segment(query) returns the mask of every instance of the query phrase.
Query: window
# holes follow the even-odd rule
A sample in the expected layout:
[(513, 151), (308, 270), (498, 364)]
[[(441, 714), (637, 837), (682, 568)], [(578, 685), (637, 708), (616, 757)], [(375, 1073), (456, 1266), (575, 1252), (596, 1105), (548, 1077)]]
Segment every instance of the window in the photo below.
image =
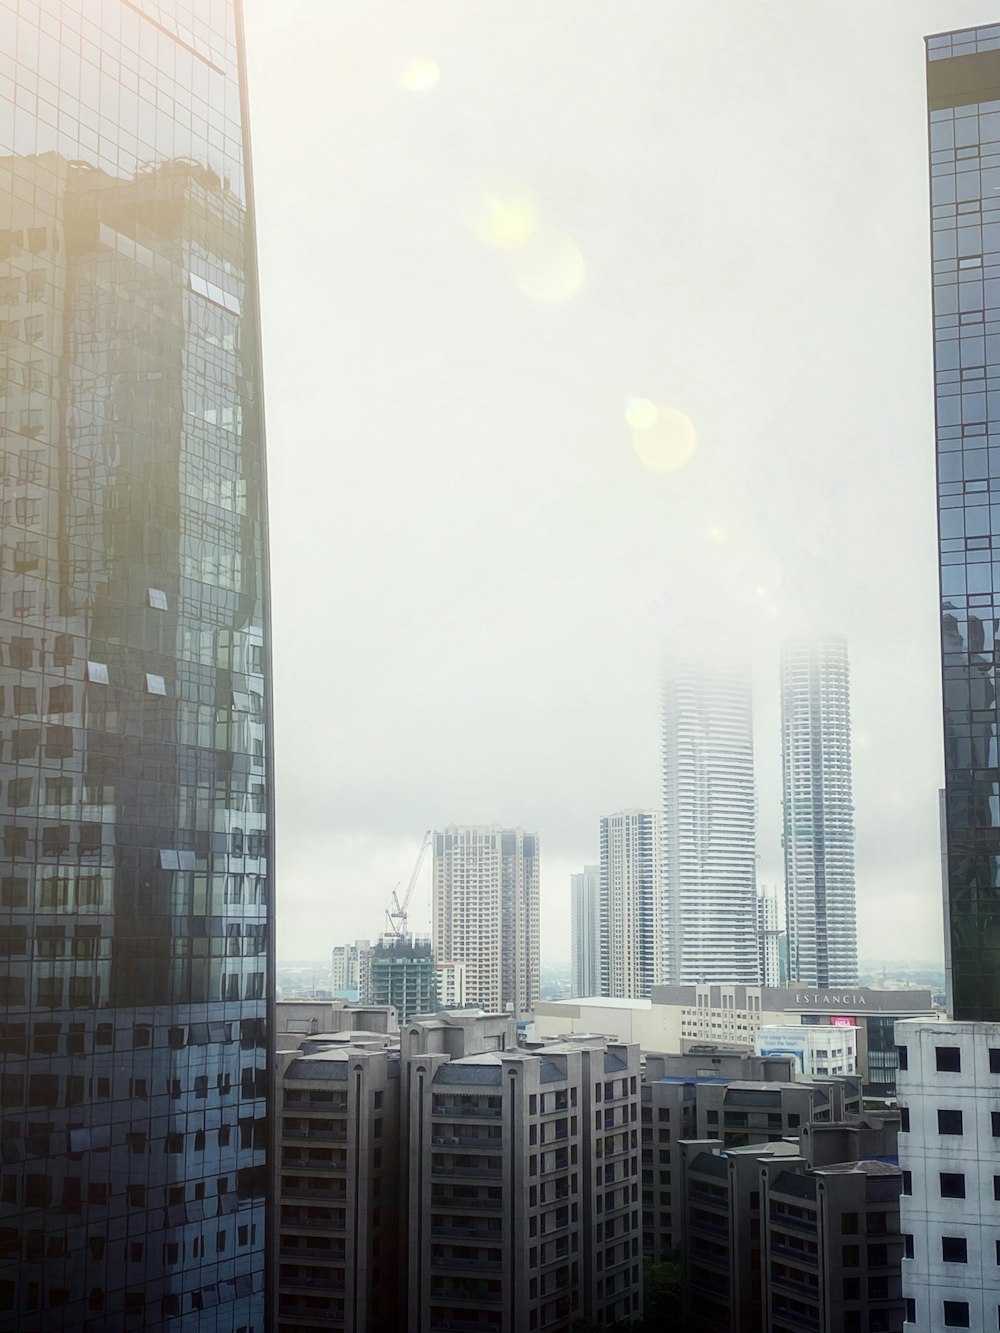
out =
[(951, 1327), (966, 1328), (970, 1327), (969, 1310), (969, 1302), (961, 1301), (951, 1301), (945, 1300), (943, 1303), (944, 1327)]
[(938, 1072), (961, 1072), (961, 1052), (958, 1046), (937, 1046), (935, 1050), (936, 1068)]
[(938, 1130), (939, 1134), (959, 1136), (963, 1135), (963, 1114), (961, 1110), (953, 1109), (938, 1109), (937, 1114)]
[(904, 1299), (905, 1309), (905, 1321), (911, 1323), (916, 1321), (916, 1303), (914, 1299), (908, 1297)]
[(71, 684), (52, 686), (49, 691), (49, 702), (47, 710), (49, 714), (62, 714), (73, 711), (74, 704), (73, 693), (73, 688)]
[(902, 1045), (896, 1048), (898, 1064), (900, 1070), (908, 1070), (908, 1046)]
[(146, 692), (151, 695), (166, 696), (166, 687), (164, 677), (153, 673), (146, 673)]
[(860, 1251), (858, 1245), (850, 1245), (842, 1247), (842, 1266), (845, 1268), (851, 1268), (858, 1267), (860, 1262)]
[(903, 1253), (903, 1258), (914, 1258), (914, 1239), (912, 1234), (908, 1233), (902, 1233), (903, 1244), (904, 1248)]
[(853, 1235), (858, 1233), (858, 1214), (853, 1212), (846, 1212), (842, 1214), (841, 1223), (841, 1234), (846, 1235)]
[(908, 1170), (903, 1169), (901, 1173), (902, 1180), (901, 1191), (902, 1195), (912, 1195), (912, 1173)]
[(992, 1136), (995, 1138), (1000, 1137), (1000, 1112), (994, 1110), (991, 1114), (991, 1120)]
[(910, 1123), (909, 1108), (905, 1107), (899, 1107), (900, 1119), (900, 1132), (910, 1132)]
[(966, 1197), (965, 1178), (964, 1173), (955, 1173), (941, 1172), (940, 1177), (940, 1197), (947, 1198), (963, 1199)]
[(1000, 1048), (989, 1048), (988, 1054), (989, 1056), (989, 1067), (990, 1073), (1000, 1073)]
[(942, 1261), (952, 1263), (967, 1263), (968, 1259), (967, 1252), (967, 1242), (965, 1237), (942, 1236), (941, 1240), (942, 1252)]

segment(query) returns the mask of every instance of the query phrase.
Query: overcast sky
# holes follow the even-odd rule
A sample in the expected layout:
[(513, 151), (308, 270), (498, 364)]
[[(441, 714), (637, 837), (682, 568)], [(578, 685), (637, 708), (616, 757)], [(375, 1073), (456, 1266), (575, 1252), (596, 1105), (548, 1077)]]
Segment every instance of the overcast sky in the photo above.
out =
[[(858, 897), (862, 956), (932, 959), (942, 956), (937, 796), (941, 767), (923, 46), (924, 33), (996, 20), (996, 4), (914, 0), (545, 0), (246, 0), (271, 488), (280, 958), (323, 959), (334, 943), (379, 933), (392, 887), (408, 879), (424, 829), (452, 822), (519, 823), (541, 834), (543, 960), (568, 960), (568, 875), (597, 856), (600, 815), (659, 802), (658, 670), (665, 648), (696, 640), (725, 658), (750, 651), (754, 662), (760, 883), (782, 883), (777, 644), (788, 631), (846, 632), (852, 665)], [(429, 876), (425, 868), (410, 926), (429, 929)]]

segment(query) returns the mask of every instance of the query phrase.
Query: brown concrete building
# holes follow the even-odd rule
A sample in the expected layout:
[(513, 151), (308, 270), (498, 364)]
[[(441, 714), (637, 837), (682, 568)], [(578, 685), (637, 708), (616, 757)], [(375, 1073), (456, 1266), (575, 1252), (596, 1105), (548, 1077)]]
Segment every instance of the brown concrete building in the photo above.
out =
[(643, 1074), (641, 1142), (642, 1156), (643, 1252), (660, 1261), (681, 1241), (682, 1197), (679, 1187), (680, 1176), (679, 1141), (686, 1138), (716, 1140), (728, 1147), (765, 1144), (796, 1136), (807, 1123), (833, 1123), (861, 1111), (858, 1080), (845, 1078), (794, 1080), (792, 1056), (761, 1057), (742, 1052), (705, 1051), (686, 1055), (646, 1055)]
[(598, 1039), (554, 1044), (532, 1051), (504, 1048), (451, 1058), (441, 1047), (456, 1036), (440, 1018), (423, 1031), (418, 1022), (404, 1034), (404, 1093), (406, 1101), (408, 1329), (413, 1333), (456, 1328), (521, 1333), (538, 1328), (567, 1333), (579, 1319), (602, 1327), (641, 1312), (638, 1135), (639, 1049)]
[(761, 1171), (760, 1195), (764, 1220), (761, 1261), (763, 1333), (898, 1333), (903, 1328), (904, 1308), (901, 1286), (903, 1243), (899, 1225), (902, 1178), (898, 1165), (876, 1160), (860, 1160), (807, 1169), (804, 1163), (789, 1163), (781, 1169), (774, 1163)]

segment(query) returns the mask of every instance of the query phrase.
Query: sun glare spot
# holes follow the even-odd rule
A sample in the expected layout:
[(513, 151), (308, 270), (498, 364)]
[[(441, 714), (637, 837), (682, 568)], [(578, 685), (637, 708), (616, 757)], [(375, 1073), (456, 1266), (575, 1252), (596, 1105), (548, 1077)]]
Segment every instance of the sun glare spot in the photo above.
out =
[(440, 74), (440, 69), (437, 63), (431, 60), (423, 59), (414, 59), (407, 64), (400, 78), (400, 86), (407, 91), (419, 93), (427, 91), (435, 86), (439, 80)]
[(625, 416), (629, 426), (636, 430), (643, 430), (652, 426), (656, 421), (659, 415), (659, 410), (655, 403), (648, 399), (631, 397), (627, 400)]
[(522, 246), (510, 254), (508, 262), (518, 288), (530, 299), (543, 304), (558, 304), (572, 299), (582, 287), (586, 274), (586, 266), (582, 253), (574, 241), (564, 233), (547, 228), (536, 228)]
[(638, 459), (647, 467), (655, 471), (670, 471), (680, 468), (689, 461), (695, 451), (697, 440), (695, 428), (690, 418), (676, 408), (657, 408), (655, 417), (646, 427), (633, 427), (633, 443)]
[(524, 246), (537, 228), (537, 212), (534, 202), (526, 190), (514, 183), (488, 185), (481, 189), (471, 198), (468, 208), (468, 220), (472, 230), (482, 241), (497, 248), (511, 250)]

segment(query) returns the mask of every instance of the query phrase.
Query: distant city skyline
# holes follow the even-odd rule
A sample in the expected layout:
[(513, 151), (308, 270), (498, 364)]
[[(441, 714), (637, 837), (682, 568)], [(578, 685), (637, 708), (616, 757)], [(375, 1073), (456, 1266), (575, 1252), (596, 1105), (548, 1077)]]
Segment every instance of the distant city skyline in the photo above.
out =
[[(937, 792), (942, 783), (931, 420), (924, 394), (930, 352), (922, 45), (925, 32), (995, 18), (986, 0), (804, 6), (785, 0), (630, 6), (561, 0), (523, 10), (537, 41), (494, 0), (397, 8), (389, 24), (374, 9), (331, 0), (246, 1), (269, 426), (276, 656), (279, 941), (283, 957), (310, 951), (315, 925), (336, 898), (342, 940), (378, 932), (388, 889), (408, 873), (419, 833), (454, 819), (537, 827), (544, 841), (540, 894), (544, 954), (564, 953), (570, 875), (596, 859), (595, 823), (606, 811), (656, 802), (658, 760), (646, 741), (661, 651), (707, 629), (754, 659), (760, 883), (782, 878), (777, 697), (770, 691), (781, 636), (839, 628), (851, 643), (860, 950), (941, 957)], [(484, 237), (483, 198), (500, 201), (499, 223), (570, 237), (584, 263), (583, 281), (564, 301), (537, 301), (513, 273), (536, 249), (505, 250)], [(637, 454), (630, 398), (677, 409), (695, 426), (694, 450), (671, 471), (652, 468)], [(309, 669), (320, 660), (330, 706), (321, 708)], [(430, 930), (427, 889), (413, 928)]]

